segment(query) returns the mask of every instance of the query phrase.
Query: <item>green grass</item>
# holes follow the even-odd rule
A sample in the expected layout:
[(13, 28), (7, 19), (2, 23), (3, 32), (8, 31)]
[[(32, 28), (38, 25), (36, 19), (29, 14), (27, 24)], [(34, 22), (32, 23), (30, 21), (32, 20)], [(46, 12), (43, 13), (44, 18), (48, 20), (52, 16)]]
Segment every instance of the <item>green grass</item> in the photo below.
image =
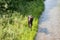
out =
[[(38, 29), (38, 19), (40, 15), (41, 15), (43, 10), (44, 10), (44, 6), (43, 1), (39, 2), (34, 2), (34, 4), (32, 0), (31, 2), (25, 2), (28, 4), (24, 4), (23, 8), (22, 6), (20, 13), (19, 10), (12, 12), (14, 13), (8, 12), (4, 12), (0, 13), (3, 15), (0, 15), (0, 40), (34, 40), (35, 37)], [(29, 28), (28, 25), (28, 15), (32, 15), (34, 17), (33, 22), (32, 28)], [(21, 6), (21, 5), (20, 4), (20, 6)], [(19, 9), (19, 8), (18, 7), (18, 9)], [(1, 18), (1, 16), (2, 16), (2, 17)]]
[(33, 23), (33, 24), (32, 28), (29, 28), (28, 25), (28, 17), (26, 16), (20, 15), (20, 12), (19, 15), (16, 11), (15, 13), (13, 13), (11, 17), (10, 16), (9, 19), (7, 15), (3, 15), (2, 19), (1, 17), (0, 20), (0, 40), (33, 40), (36, 34), (36, 33), (38, 26), (37, 28), (38, 21), (37, 23), (38, 19), (34, 18)]

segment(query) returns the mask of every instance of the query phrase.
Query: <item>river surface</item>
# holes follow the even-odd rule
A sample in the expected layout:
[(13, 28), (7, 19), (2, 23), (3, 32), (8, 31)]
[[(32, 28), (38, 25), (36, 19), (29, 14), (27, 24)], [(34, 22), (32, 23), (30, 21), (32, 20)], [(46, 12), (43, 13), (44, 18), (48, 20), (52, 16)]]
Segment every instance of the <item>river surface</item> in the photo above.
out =
[(39, 25), (37, 35), (35, 40), (60, 40), (60, 0), (45, 0), (44, 5), (45, 3), (45, 9), (41, 16), (39, 20)]

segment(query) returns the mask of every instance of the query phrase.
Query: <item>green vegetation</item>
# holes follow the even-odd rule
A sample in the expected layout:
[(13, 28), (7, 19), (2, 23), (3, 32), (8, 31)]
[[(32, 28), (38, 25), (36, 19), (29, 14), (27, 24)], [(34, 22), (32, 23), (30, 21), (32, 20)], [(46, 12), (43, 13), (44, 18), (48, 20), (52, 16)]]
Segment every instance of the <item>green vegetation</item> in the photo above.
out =
[[(36, 34), (38, 27), (38, 19), (44, 9), (44, 5), (43, 0), (0, 0), (0, 40), (34, 40), (34, 38)], [(28, 25), (28, 15), (32, 15), (34, 17), (33, 24), (32, 28), (29, 28)]]

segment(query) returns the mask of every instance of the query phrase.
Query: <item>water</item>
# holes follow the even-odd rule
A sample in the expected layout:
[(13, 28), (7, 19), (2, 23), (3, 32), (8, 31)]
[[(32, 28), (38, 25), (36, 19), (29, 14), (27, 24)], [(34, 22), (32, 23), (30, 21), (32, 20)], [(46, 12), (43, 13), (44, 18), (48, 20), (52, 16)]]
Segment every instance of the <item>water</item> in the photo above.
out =
[(40, 19), (39, 20), (39, 26), (36, 38), (36, 40), (60, 40), (60, 0), (47, 0), (43, 3), (45, 3), (45, 9)]
[(45, 3), (45, 10), (42, 15), (42, 17), (40, 19), (40, 23), (43, 22), (47, 20), (49, 16), (49, 13), (48, 12), (57, 5), (57, 0), (47, 0), (43, 3)]

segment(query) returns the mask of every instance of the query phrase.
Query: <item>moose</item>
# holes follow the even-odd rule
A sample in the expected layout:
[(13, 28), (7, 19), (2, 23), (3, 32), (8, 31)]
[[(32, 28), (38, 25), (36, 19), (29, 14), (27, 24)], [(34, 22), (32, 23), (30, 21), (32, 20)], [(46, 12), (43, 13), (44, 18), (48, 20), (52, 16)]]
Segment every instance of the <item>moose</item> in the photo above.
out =
[(34, 16), (29, 15), (28, 18), (28, 26), (31, 28), (32, 27), (33, 17)]

